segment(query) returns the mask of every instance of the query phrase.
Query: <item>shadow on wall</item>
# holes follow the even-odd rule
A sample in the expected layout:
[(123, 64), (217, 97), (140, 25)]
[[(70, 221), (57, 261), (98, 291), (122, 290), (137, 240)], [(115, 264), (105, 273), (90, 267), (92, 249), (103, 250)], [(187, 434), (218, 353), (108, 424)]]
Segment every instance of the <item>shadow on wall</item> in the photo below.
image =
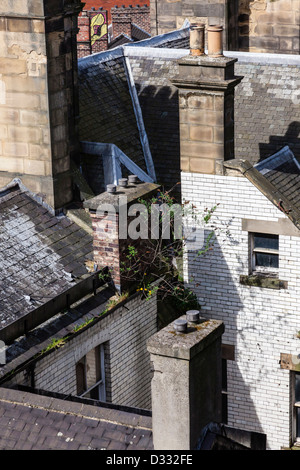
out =
[(147, 85), (136, 84), (137, 91), (143, 115), (144, 123), (148, 138), (157, 177), (157, 182), (163, 184), (165, 189), (169, 189), (175, 185), (180, 181), (180, 146), (179, 123), (179, 115), (178, 92), (176, 88), (171, 86)]
[[(251, 430), (259, 433), (263, 433), (252, 398), (253, 392), (243, 379), (242, 367), (250, 368), (255, 364), (257, 377), (256, 388), (260, 388), (260, 377), (263, 381), (268, 371), (262, 367), (258, 372), (256, 363), (257, 359), (257, 352), (249, 348), (249, 337), (255, 338), (255, 332), (259, 337), (259, 332), (254, 330), (259, 330), (258, 313), (253, 313), (244, 323), (243, 329), (238, 328), (237, 321), (244, 309), (243, 303), (235, 286), (237, 281), (233, 277), (222, 252), (220, 244), (217, 240), (212, 249), (203, 255), (198, 255), (196, 251), (189, 251), (187, 258), (187, 270), (190, 281), (189, 285), (197, 295), (202, 308), (200, 314), (203, 317), (211, 319), (222, 320), (225, 326), (225, 332), (222, 339), (223, 344), (234, 346), (238, 343), (239, 351), (243, 350), (243, 361), (240, 366), (235, 360), (226, 360), (225, 375), (227, 372), (227, 386), (228, 414), (228, 422), (222, 423), (238, 428), (240, 427), (239, 422), (243, 422), (243, 429)], [(238, 242), (230, 237), (229, 242), (232, 249), (232, 258), (236, 258), (241, 274), (245, 271), (245, 260), (239, 258), (235, 248)], [(227, 415), (226, 410), (222, 409), (223, 416)], [(256, 302), (253, 297), (253, 308)], [(231, 410), (236, 410), (234, 415)]]
[(292, 121), (289, 125), (286, 131), (285, 135), (279, 136), (274, 135), (269, 137), (269, 143), (259, 143), (260, 161), (275, 153), (287, 144), (291, 150), (294, 154), (298, 161), (300, 162), (300, 121)]
[(229, 50), (250, 51), (289, 54), (299, 54), (300, 48), (300, 33), (299, 18), (297, 2), (293, 3), (288, 3), (283, 0), (231, 0), (228, 4), (228, 40)]

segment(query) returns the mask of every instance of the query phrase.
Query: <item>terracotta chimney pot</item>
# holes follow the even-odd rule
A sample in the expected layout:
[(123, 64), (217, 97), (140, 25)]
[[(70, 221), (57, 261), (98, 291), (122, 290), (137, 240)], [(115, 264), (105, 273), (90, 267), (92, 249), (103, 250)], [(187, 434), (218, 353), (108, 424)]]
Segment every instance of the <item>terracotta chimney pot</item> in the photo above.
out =
[(194, 56), (199, 56), (204, 54), (204, 31), (205, 25), (203, 24), (191, 24), (190, 31), (190, 54)]
[(216, 57), (220, 57), (223, 56), (223, 49), (222, 38), (223, 28), (222, 26), (210, 25), (212, 26), (208, 26), (207, 30), (208, 50), (208, 56)]

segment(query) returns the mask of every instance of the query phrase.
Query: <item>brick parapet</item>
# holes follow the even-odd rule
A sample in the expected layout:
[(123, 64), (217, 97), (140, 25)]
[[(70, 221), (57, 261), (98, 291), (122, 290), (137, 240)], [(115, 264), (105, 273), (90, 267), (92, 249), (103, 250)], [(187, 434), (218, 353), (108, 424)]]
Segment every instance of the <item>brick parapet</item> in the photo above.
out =
[(115, 22), (121, 23), (125, 23), (129, 22), (135, 24), (150, 34), (151, 33), (150, 22), (150, 8), (146, 5), (140, 7), (136, 6), (137, 7), (120, 7), (122, 8), (115, 7), (111, 9), (111, 15), (113, 27)]

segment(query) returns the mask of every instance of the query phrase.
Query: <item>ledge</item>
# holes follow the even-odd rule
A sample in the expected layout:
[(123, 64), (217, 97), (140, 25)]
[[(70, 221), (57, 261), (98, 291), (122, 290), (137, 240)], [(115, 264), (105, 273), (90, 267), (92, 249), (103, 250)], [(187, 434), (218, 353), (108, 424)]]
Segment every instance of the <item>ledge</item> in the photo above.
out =
[(282, 289), (287, 289), (288, 287), (288, 282), (277, 278), (271, 277), (266, 277), (259, 275), (241, 275), (240, 278), (240, 284), (248, 286), (258, 287), (262, 288), (277, 289), (277, 290)]

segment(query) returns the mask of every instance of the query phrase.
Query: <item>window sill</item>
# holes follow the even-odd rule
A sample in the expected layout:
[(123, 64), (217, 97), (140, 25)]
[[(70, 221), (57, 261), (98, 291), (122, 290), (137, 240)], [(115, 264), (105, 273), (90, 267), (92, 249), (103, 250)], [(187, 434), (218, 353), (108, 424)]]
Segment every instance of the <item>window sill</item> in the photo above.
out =
[(275, 277), (258, 274), (253, 274), (251, 275), (241, 275), (240, 278), (240, 284), (248, 286), (258, 287), (262, 288), (277, 289), (277, 290), (282, 289), (287, 289), (288, 287), (288, 282), (286, 281), (281, 280)]

